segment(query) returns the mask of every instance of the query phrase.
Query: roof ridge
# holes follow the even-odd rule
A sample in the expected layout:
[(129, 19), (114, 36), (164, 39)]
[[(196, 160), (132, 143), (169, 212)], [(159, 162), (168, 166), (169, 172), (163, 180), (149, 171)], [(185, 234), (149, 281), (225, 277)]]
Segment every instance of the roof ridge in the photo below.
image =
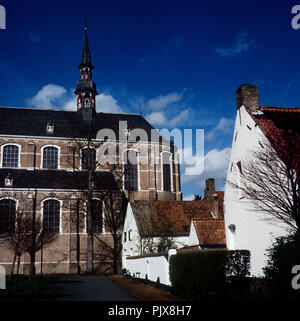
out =
[(279, 111), (296, 112), (300, 112), (300, 107), (295, 107), (279, 106), (260, 106), (260, 110), (265, 111), (263, 110), (268, 111), (268, 110), (271, 111)]

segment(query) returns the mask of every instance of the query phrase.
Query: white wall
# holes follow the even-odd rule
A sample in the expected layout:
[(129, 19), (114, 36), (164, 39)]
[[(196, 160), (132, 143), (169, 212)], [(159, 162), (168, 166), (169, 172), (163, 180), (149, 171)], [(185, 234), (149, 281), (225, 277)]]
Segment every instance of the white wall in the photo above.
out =
[[(267, 258), (265, 255), (266, 249), (271, 246), (275, 236), (282, 236), (287, 234), (287, 226), (278, 221), (266, 222), (265, 219), (270, 217), (263, 213), (251, 211), (252, 206), (244, 200), (240, 198), (239, 192), (227, 183), (225, 184), (224, 209), (226, 234), (227, 246), (229, 250), (238, 249), (248, 249), (251, 253), (251, 273), (256, 276), (263, 275), (262, 268), (265, 266)], [(237, 112), (232, 148), (231, 157), (227, 175), (227, 180), (236, 183), (238, 182), (239, 170), (236, 164), (238, 161), (242, 161), (250, 156), (252, 151), (256, 150), (260, 147), (258, 143), (264, 135), (243, 106)], [(234, 234), (228, 228), (231, 224), (237, 226)], [(252, 129), (250, 130), (247, 125)]]
[[(142, 240), (140, 236), (130, 203), (128, 203), (124, 225), (122, 239), (122, 267), (123, 269), (127, 268), (126, 263), (127, 265), (126, 257), (130, 256), (134, 256), (141, 255), (141, 244)], [(173, 240), (175, 248), (180, 248), (189, 245), (189, 236), (181, 236), (179, 237), (174, 237)], [(154, 237), (152, 242), (159, 242), (159, 237)], [(127, 237), (126, 243), (124, 240), (124, 233), (126, 233)], [(129, 233), (130, 235), (130, 241), (129, 238)]]
[(146, 274), (148, 280), (155, 282), (159, 279), (160, 283), (166, 285), (171, 285), (169, 275), (169, 260), (170, 256), (176, 254), (176, 250), (172, 249), (168, 251), (168, 260), (164, 255), (158, 256), (151, 256), (136, 258), (126, 258), (126, 268), (130, 275), (143, 279), (146, 279)]

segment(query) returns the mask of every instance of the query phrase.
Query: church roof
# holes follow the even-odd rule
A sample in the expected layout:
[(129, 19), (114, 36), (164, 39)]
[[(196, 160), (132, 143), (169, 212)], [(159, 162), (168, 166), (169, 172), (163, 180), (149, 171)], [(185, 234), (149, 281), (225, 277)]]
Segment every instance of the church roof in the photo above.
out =
[(205, 218), (207, 219), (212, 218), (211, 213), (211, 207), (209, 202), (205, 200), (193, 201), (159, 201), (140, 201), (130, 202), (132, 209), (140, 235), (143, 237), (164, 236), (189, 236), (189, 230), (192, 218)]
[[(45, 136), (60, 138), (83, 138), (87, 137), (88, 131), (88, 123), (83, 121), (80, 113), (75, 111), (53, 110), (15, 107), (0, 107), (0, 135), (4, 135), (38, 137), (47, 137)], [(103, 113), (95, 113), (91, 122), (90, 132), (91, 138), (96, 138), (97, 132), (101, 129), (112, 129), (115, 133), (117, 141), (119, 138), (119, 121), (127, 121), (127, 125), (130, 130), (139, 128), (145, 130), (148, 136), (149, 141), (151, 138), (151, 131), (153, 128), (140, 114)], [(50, 121), (54, 126), (54, 132), (51, 134), (47, 132), (47, 125)], [(143, 141), (142, 136), (140, 141)]]
[[(37, 170), (15, 169), (4, 168), (0, 170), (0, 188), (10, 189), (23, 188), (51, 189), (58, 190), (56, 189), (81, 190), (87, 188), (87, 171), (73, 171), (75, 172), (60, 170)], [(100, 172), (95, 172), (95, 189), (102, 190), (118, 190), (117, 184), (111, 172)], [(5, 187), (5, 179), (9, 174), (13, 181), (13, 187)]]

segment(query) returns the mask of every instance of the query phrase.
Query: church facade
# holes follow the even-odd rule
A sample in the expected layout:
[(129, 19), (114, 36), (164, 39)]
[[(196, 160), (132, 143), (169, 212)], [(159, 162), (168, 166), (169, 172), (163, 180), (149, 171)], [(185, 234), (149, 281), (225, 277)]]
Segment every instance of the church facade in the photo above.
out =
[[(95, 191), (121, 191), (128, 200), (181, 200), (180, 173), (176, 149), (172, 143), (164, 138), (139, 114), (121, 114), (96, 112), (96, 97), (98, 93), (92, 77), (93, 70), (86, 29), (85, 31), (82, 59), (79, 66), (80, 76), (75, 93), (77, 97), (77, 111), (51, 110), (26, 108), (0, 107), (0, 235), (4, 236), (15, 227), (17, 214), (24, 211), (31, 211), (57, 235), (53, 243), (36, 253), (36, 269), (38, 273), (42, 260), (44, 273), (75, 273), (79, 263), (83, 272), (86, 264), (87, 242), (86, 221), (75, 231), (72, 221), (78, 210), (78, 203), (82, 198), (82, 194), (88, 190), (89, 174), (88, 168), (91, 164), (95, 165), (94, 177), (96, 186)], [(96, 239), (110, 241), (111, 235), (106, 228), (101, 199), (95, 198), (97, 204), (94, 223)], [(0, 263), (10, 272), (14, 254), (1, 242), (0, 247)], [(29, 268), (29, 255), (24, 253), (21, 257), (21, 273), (27, 273)], [(104, 271), (106, 263), (94, 257), (95, 268)], [(100, 250), (95, 242), (94, 247), (95, 253)]]

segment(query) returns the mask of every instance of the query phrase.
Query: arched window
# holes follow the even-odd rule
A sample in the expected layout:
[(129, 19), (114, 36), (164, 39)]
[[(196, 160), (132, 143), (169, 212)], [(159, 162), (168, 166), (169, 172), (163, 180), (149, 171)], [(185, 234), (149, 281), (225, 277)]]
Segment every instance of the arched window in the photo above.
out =
[(3, 147), (3, 151), (2, 166), (5, 167), (18, 167), (19, 163), (19, 147), (15, 145), (7, 145)]
[(56, 200), (48, 200), (44, 202), (43, 211), (43, 223), (50, 231), (55, 233), (59, 233), (60, 229), (60, 202)]
[(170, 160), (171, 154), (166, 152), (165, 152), (163, 153), (162, 154), (162, 161), (163, 179), (163, 190), (166, 191), (171, 191), (171, 164)]
[(58, 148), (54, 147), (45, 147), (43, 150), (43, 168), (48, 169), (57, 169), (58, 167)]
[(0, 234), (6, 233), (13, 232), (15, 227), (16, 207), (16, 201), (9, 199), (3, 199), (1, 200), (0, 201)]
[(103, 227), (102, 208), (102, 202), (98, 200), (92, 200), (92, 204), (91, 209), (92, 207), (93, 228), (93, 232), (96, 233), (102, 233), (103, 231)]
[(86, 148), (82, 150), (82, 170), (95, 169), (96, 161), (96, 149)]
[(125, 190), (129, 190), (134, 191), (138, 190), (138, 161), (137, 152), (133, 150), (128, 150), (123, 154), (125, 155), (124, 164), (124, 186)]

